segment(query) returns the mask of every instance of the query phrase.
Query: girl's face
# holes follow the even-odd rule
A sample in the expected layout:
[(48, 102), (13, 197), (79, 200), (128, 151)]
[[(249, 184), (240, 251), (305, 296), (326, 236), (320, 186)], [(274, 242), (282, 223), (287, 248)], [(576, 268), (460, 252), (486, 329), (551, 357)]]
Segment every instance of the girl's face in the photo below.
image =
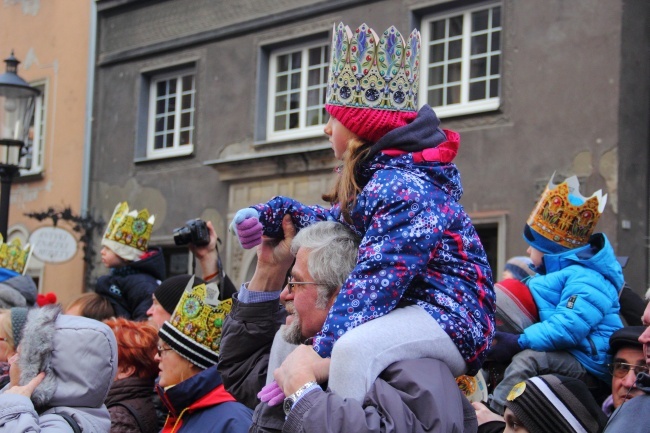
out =
[(325, 134), (329, 136), (329, 140), (332, 145), (336, 159), (341, 160), (343, 159), (343, 155), (347, 149), (350, 139), (357, 138), (359, 137), (348, 129), (340, 122), (332, 116), (330, 116), (329, 120), (324, 129)]

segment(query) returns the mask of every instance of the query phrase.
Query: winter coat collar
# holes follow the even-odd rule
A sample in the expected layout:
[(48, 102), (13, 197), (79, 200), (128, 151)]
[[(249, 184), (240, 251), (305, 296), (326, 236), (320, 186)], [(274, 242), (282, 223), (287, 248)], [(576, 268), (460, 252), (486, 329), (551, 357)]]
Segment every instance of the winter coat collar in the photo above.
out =
[(233, 402), (237, 400), (224, 389), (221, 377), (217, 370), (217, 366), (215, 365), (180, 383), (172, 387), (165, 389), (156, 384), (156, 389), (163, 402), (170, 412), (170, 417), (177, 417), (184, 411), (192, 411), (213, 406), (225, 402)]
[(151, 397), (151, 396), (154, 391), (154, 381), (151, 379), (146, 379), (135, 377), (130, 377), (120, 380), (114, 381), (105, 400), (106, 407), (111, 407), (113, 403), (131, 399)]
[(622, 269), (616, 258), (614, 251), (605, 234), (601, 233), (596, 233), (591, 236), (587, 245), (558, 254), (545, 254), (543, 258), (546, 274), (560, 270), (572, 265), (579, 265), (593, 270), (604, 276), (616, 289), (620, 291), (624, 284), (624, 279)]
[(125, 276), (133, 274), (142, 273), (150, 275), (156, 279), (161, 281), (165, 279), (166, 272), (164, 258), (161, 248), (152, 248), (147, 252), (152, 254), (143, 259), (132, 262), (129, 265), (118, 268), (114, 268), (111, 272), (112, 275), (119, 276)]

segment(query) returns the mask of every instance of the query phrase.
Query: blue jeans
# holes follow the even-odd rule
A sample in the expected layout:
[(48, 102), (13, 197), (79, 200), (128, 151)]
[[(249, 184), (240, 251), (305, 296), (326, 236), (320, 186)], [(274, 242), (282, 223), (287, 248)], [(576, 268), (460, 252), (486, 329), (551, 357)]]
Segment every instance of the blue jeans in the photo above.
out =
[(571, 354), (565, 351), (541, 352), (527, 349), (514, 356), (510, 365), (506, 368), (503, 379), (494, 390), (492, 400), (489, 405), (496, 411), (503, 414), (507, 397), (514, 385), (527, 379), (536, 376), (547, 374), (557, 374), (576, 378), (588, 382), (590, 379), (586, 370)]

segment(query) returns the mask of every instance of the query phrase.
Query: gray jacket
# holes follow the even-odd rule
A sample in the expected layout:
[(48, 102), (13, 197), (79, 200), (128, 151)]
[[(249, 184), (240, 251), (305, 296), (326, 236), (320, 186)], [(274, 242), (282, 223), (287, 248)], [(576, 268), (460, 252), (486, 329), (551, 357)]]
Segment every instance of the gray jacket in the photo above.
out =
[(59, 306), (53, 305), (30, 311), (20, 345), (19, 365), (21, 370), (20, 385), (26, 384), (41, 371), (47, 372), (45, 378), (29, 398), (13, 394), (0, 393), (0, 432), (19, 433), (23, 432), (72, 433), (72, 426), (59, 413), (68, 414), (74, 419), (84, 433), (109, 433), (111, 424), (109, 413), (104, 402), (117, 371), (117, 344), (113, 333), (109, 327), (102, 323), (88, 318), (63, 315)]
[[(443, 362), (428, 358), (396, 362), (383, 371), (367, 393), (362, 404), (352, 399), (344, 399), (328, 389), (312, 391), (299, 400), (286, 419), (281, 405), (270, 407), (256, 399), (256, 394), (265, 383), (271, 348), (275, 335), (285, 315), (283, 308), (276, 301), (248, 304), (240, 303), (235, 295), (233, 299), (233, 308), (223, 327), (219, 369), (227, 389), (233, 396), (251, 407), (255, 407), (251, 432), (303, 432), (318, 433), (341, 432), (431, 432), (476, 432), (477, 428), (475, 413), (468, 401), (463, 398), (448, 368)], [(457, 396), (466, 402), (463, 413), (451, 413), (452, 408), (450, 396)]]
[(0, 282), (0, 308), (25, 307), (31, 307), (35, 305), (38, 290), (32, 278), (26, 275), (18, 275), (16, 276)]

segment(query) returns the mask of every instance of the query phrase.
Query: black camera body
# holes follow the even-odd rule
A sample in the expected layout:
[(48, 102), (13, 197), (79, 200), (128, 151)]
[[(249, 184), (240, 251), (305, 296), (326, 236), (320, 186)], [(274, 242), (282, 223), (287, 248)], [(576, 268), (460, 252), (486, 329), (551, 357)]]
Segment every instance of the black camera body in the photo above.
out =
[(173, 230), (173, 236), (175, 244), (180, 246), (181, 245), (192, 244), (198, 246), (203, 246), (209, 244), (210, 240), (210, 234), (206, 222), (197, 218), (198, 219), (193, 219), (186, 222), (185, 226), (177, 228)]

